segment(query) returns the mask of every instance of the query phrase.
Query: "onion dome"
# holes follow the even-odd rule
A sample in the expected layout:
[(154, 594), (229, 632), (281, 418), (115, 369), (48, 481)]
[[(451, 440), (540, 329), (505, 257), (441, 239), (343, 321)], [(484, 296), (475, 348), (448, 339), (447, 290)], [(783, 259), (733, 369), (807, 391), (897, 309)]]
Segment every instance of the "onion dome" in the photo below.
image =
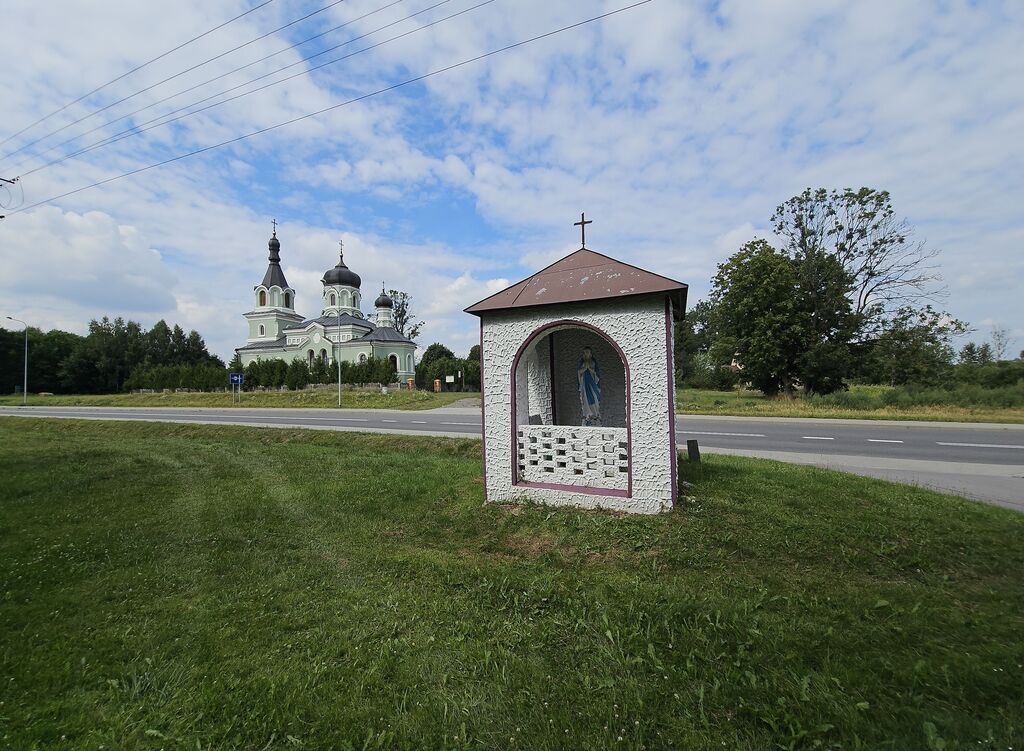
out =
[(349, 269), (343, 259), (343, 248), (339, 254), (339, 262), (335, 267), (325, 272), (322, 279), (323, 285), (341, 285), (359, 288), (361, 284), (361, 279), (359, 275)]
[(382, 291), (375, 302), (375, 308), (384, 308), (393, 309), (394, 305), (392, 298), (387, 295), (382, 286)]

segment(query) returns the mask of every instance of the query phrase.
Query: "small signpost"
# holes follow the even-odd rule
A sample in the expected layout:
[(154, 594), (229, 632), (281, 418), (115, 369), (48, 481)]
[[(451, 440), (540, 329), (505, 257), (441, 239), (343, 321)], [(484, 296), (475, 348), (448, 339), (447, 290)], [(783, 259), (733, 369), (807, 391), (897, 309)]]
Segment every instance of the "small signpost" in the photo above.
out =
[(237, 392), (239, 403), (240, 401), (240, 389), (242, 385), (244, 385), (244, 373), (229, 373), (229, 382), (232, 387), (233, 403), (235, 400), (235, 395)]

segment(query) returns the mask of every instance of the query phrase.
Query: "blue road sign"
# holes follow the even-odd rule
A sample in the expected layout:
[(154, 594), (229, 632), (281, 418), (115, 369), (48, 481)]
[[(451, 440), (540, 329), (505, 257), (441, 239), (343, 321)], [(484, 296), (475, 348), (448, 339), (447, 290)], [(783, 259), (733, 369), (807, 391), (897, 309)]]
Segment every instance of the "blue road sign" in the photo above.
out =
[(230, 380), (230, 385), (244, 385), (244, 373), (232, 373), (228, 375)]

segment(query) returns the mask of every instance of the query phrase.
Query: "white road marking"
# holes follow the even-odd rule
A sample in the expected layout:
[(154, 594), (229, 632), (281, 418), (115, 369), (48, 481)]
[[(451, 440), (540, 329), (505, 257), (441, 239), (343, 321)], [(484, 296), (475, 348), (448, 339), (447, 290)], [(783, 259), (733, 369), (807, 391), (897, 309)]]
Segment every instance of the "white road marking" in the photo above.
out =
[(902, 444), (905, 442), (901, 440), (875, 439), (867, 439), (868, 442), (886, 443), (895, 444)]
[(734, 437), (766, 437), (765, 434), (732, 433), (728, 432), (713, 432), (691, 431), (678, 431), (678, 432), (691, 435), (727, 436)]
[(832, 437), (810, 436), (802, 436), (802, 439), (811, 440), (836, 440)]
[(441, 422), (440, 425), (446, 425), (467, 426), (480, 427), (480, 423), (462, 422)]
[(386, 423), (395, 423), (399, 421), (395, 420), (382, 419), (381, 422)]
[(412, 420), (414, 421), (409, 421), (413, 424), (427, 424), (426, 421), (420, 421)]
[(972, 447), (985, 448), (1008, 449), (1017, 449), (1024, 450), (1024, 445), (989, 444), (971, 443), (941, 442), (936, 442), (937, 445), (957, 447)]

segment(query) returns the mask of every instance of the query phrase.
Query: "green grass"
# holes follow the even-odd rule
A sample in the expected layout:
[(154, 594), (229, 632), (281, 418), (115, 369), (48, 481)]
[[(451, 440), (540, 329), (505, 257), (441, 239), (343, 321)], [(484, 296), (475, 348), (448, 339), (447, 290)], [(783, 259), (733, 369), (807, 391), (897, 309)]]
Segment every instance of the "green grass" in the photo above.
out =
[[(855, 386), (847, 392), (825, 397), (767, 398), (757, 391), (736, 390), (728, 392), (688, 388), (677, 389), (677, 412), (687, 414), (826, 418), (971, 422), (1024, 423), (1024, 408), (973, 404), (925, 403), (914, 403), (913, 399), (893, 394), (894, 388), (883, 386)], [(934, 399), (940, 399), (937, 390)]]
[[(233, 405), (231, 392), (208, 393), (140, 393), (97, 395), (59, 395), (47, 396), (29, 395), (28, 402), (29, 406), (205, 407), (227, 408)], [(343, 408), (421, 410), (442, 407), (464, 398), (479, 398), (477, 393), (436, 393), (418, 390), (414, 391), (393, 391), (386, 395), (370, 391), (343, 391), (342, 404)], [(337, 392), (329, 389), (296, 391), (242, 392), (240, 401), (233, 402), (244, 407), (327, 408), (337, 407)], [(0, 406), (14, 406), (22, 404), (21, 396), (0, 396)]]
[(3, 419), (0, 425), (0, 747), (15, 749), (515, 749), (1006, 749), (1024, 742), (1024, 515), (904, 486), (768, 461), (714, 456), (698, 467), (683, 466), (693, 499), (673, 513), (651, 518), (541, 508), (483, 506), (479, 441), (228, 427)]

